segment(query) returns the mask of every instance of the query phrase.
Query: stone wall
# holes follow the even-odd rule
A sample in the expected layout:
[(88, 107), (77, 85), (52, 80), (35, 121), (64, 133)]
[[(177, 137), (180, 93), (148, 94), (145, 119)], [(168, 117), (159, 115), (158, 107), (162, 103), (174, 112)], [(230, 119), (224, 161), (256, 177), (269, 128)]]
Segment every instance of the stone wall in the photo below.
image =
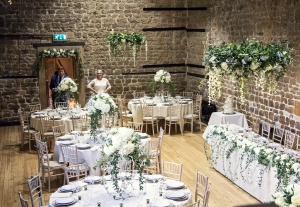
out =
[[(156, 31), (144, 32), (142, 28), (163, 27), (185, 27), (193, 21), (187, 19), (188, 13), (184, 11), (144, 11), (143, 8), (152, 7), (187, 7), (187, 1), (167, 0), (117, 0), (113, 1), (109, 0), (94, 1), (90, 0), (85, 1), (81, 0), (29, 1), (14, 0), (11, 6), (5, 1), (0, 2), (0, 82), (1, 86), (0, 101), (2, 113), (0, 121), (18, 121), (17, 107), (25, 107), (30, 103), (34, 104), (39, 102), (38, 96), (39, 90), (36, 86), (38, 79), (33, 78), (33, 66), (36, 59), (36, 51), (31, 44), (51, 42), (51, 34), (56, 33), (71, 33), (73, 42), (85, 42), (84, 51), (84, 62), (85, 78), (89, 81), (93, 79), (95, 69), (103, 69), (112, 85), (112, 95), (123, 94), (128, 98), (132, 98), (132, 91), (144, 90), (149, 92), (148, 85), (153, 79), (154, 72), (162, 68), (150, 67), (143, 67), (143, 65), (170, 64), (186, 64), (188, 42), (195, 44), (200, 40), (202, 45), (204, 36), (201, 34), (192, 40), (193, 32), (188, 35), (186, 31)], [(113, 28), (117, 32), (135, 32), (145, 34), (148, 40), (148, 56), (146, 61), (144, 50), (142, 51), (134, 68), (132, 59), (125, 61), (112, 59), (110, 62), (106, 42), (106, 37)], [(187, 90), (186, 66), (165, 68), (172, 73), (172, 79), (178, 91)], [(197, 60), (202, 54), (201, 47), (189, 50), (191, 62), (198, 64), (202, 62)], [(190, 6), (199, 6), (199, 1), (193, 0)], [(87, 91), (85, 95), (87, 99), (91, 94)], [(87, 69), (89, 69), (89, 77), (87, 77)], [(11, 81), (15, 85), (7, 85)], [(192, 15), (197, 17), (197, 11)], [(196, 56), (190, 55), (197, 52)], [(16, 84), (18, 89), (14, 88)]]
[[(249, 85), (249, 92), (244, 106), (236, 105), (237, 109), (241, 112), (246, 114), (249, 123), (257, 132), (260, 122), (265, 121), (279, 125), (300, 135), (300, 117), (295, 115), (295, 102), (300, 101), (300, 87), (298, 75), (299, 71), (299, 62), (300, 32), (299, 28), (300, 22), (300, 2), (295, 0), (267, 0), (263, 1), (257, 0), (246, 1), (238, 0), (221, 0), (223, 1), (212, 0), (209, 6), (209, 12), (211, 13), (210, 26), (208, 33), (207, 44), (219, 44), (222, 42), (240, 42), (249, 38), (255, 38), (265, 43), (272, 42), (279, 42), (286, 39), (294, 49), (294, 63), (290, 67), (289, 65), (287, 75), (279, 80), (277, 94), (275, 95), (270, 95), (266, 93), (255, 89), (253, 85)], [(239, 94), (233, 83), (228, 80), (226, 80), (222, 90), (222, 96), (217, 104), (220, 111), (226, 97), (230, 94), (234, 95), (237, 103), (239, 103)]]

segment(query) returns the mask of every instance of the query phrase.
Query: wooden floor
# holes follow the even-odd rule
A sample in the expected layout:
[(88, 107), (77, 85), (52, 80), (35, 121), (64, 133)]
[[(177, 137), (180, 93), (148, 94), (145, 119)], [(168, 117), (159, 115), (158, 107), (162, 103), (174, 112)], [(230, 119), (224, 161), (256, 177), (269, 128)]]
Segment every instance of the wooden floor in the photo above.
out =
[[(186, 131), (183, 135), (165, 135), (163, 141), (162, 156), (164, 160), (183, 163), (183, 180), (194, 193), (195, 174), (197, 169), (209, 177), (212, 186), (209, 204), (210, 207), (228, 207), (260, 203), (256, 199), (249, 195), (226, 178), (210, 167), (206, 159), (203, 146), (204, 141), (200, 132), (192, 134)], [(28, 189), (26, 180), (37, 173), (37, 155), (35, 151), (29, 152), (28, 150), (20, 151), (20, 143), (19, 139), (18, 126), (10, 126), (8, 127), (0, 127), (0, 207), (18, 207), (20, 206), (17, 194), (18, 191), (23, 192), (25, 198), (28, 198)], [(46, 205), (50, 195), (45, 187), (43, 192), (44, 200), (44, 205)], [(61, 179), (53, 182), (52, 192), (56, 190), (62, 182)]]

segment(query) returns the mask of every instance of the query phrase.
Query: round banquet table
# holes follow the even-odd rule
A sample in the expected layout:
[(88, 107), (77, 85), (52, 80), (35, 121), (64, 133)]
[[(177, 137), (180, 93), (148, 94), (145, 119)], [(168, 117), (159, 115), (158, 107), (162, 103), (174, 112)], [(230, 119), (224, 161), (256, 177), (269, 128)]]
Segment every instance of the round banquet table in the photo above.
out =
[[(100, 169), (97, 167), (95, 170), (94, 167), (96, 166), (97, 162), (101, 157), (101, 155), (103, 148), (103, 144), (95, 144), (91, 143), (91, 148), (87, 149), (79, 149), (78, 147), (78, 163), (82, 163), (86, 162), (87, 165), (90, 169), (90, 175), (100, 175)], [(60, 146), (62, 143), (63, 145), (65, 141), (59, 141), (57, 140), (54, 145), (53, 160), (57, 161), (61, 163), (63, 162), (63, 158)], [(71, 135), (73, 143), (79, 147), (81, 143), (90, 143), (90, 134), (87, 132), (83, 132), (83, 136), (79, 136)], [(149, 135), (148, 138), (141, 139), (141, 144), (148, 148), (148, 144), (150, 140), (150, 139)]]
[[(192, 198), (191, 191), (186, 187), (182, 189), (168, 190), (164, 188), (162, 196), (159, 196), (158, 190), (160, 185), (158, 182), (154, 183), (150, 182), (144, 182), (144, 190), (140, 191), (139, 188), (139, 183), (136, 178), (131, 185), (128, 185), (128, 192), (130, 192), (131, 196), (124, 199), (116, 200), (113, 199), (114, 192), (113, 187), (111, 181), (107, 181), (106, 180), (105, 188), (103, 184), (98, 184), (88, 185), (83, 180), (70, 183), (72, 185), (79, 187), (80, 191), (75, 193), (61, 193), (59, 189), (54, 193), (50, 196), (49, 203), (48, 207), (55, 207), (55, 203), (58, 199), (65, 198), (74, 198), (77, 202), (71, 206), (75, 207), (80, 207), (84, 206), (97, 207), (97, 203), (101, 202), (101, 206), (110, 207), (120, 207), (120, 203), (123, 203), (123, 207), (151, 207), (155, 203), (168, 203), (172, 206), (181, 207), (192, 203)], [(186, 195), (186, 199), (181, 201), (177, 201), (165, 198), (165, 194), (172, 193), (183, 193)], [(87, 185), (87, 189), (88, 190), (84, 190), (83, 186)], [(146, 204), (147, 199), (149, 198), (150, 204)], [(80, 195), (81, 200), (77, 200)], [(166, 180), (166, 182), (170, 182), (170, 180)]]
[[(143, 118), (141, 102), (143, 102), (149, 104), (156, 104), (152, 107), (154, 108), (153, 112), (155, 117), (160, 117), (164, 118), (168, 116), (168, 109), (170, 106), (166, 103), (161, 103), (160, 98), (155, 97), (152, 99), (146, 98), (145, 100), (144, 98), (138, 99), (133, 99), (128, 102), (128, 108), (132, 113), (134, 122), (141, 123), (143, 122)], [(190, 114), (193, 112), (192, 105), (193, 100), (191, 99), (177, 99), (176, 101), (182, 101), (182, 117), (185, 115)], [(180, 121), (181, 129), (181, 133), (183, 130), (183, 117)], [(174, 105), (177, 104), (174, 99), (172, 99), (170, 103)]]
[[(41, 128), (40, 117), (47, 117), (50, 112), (51, 114), (51, 111), (46, 109), (40, 112), (36, 112), (41, 114), (38, 114), (38, 115), (34, 113), (31, 115), (30, 122), (30, 126), (38, 131), (41, 131)], [(54, 118), (54, 126), (63, 125), (64, 125), (65, 129), (66, 134), (67, 133), (73, 130), (72, 120), (71, 119), (69, 115), (61, 115), (57, 118)], [(76, 116), (80, 116), (88, 114), (87, 113), (87, 111), (81, 111), (78, 113), (73, 114)], [(55, 115), (54, 117), (56, 117)]]

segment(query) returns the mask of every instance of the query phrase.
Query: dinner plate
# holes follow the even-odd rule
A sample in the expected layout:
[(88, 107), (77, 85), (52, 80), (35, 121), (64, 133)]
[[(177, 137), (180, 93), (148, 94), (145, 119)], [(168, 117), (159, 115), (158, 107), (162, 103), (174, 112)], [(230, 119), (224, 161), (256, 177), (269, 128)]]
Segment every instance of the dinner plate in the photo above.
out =
[(170, 202), (169, 202), (165, 200), (157, 200), (153, 202), (152, 201), (151, 207), (170, 207), (171, 206)]
[(171, 198), (169, 199), (176, 198), (186, 198), (186, 194), (184, 192), (176, 191), (170, 191), (172, 192), (167, 192), (165, 196), (167, 198)]
[(97, 176), (89, 176), (85, 178), (84, 181), (84, 182), (89, 183), (99, 183), (101, 181), (101, 177)]
[(130, 101), (137, 102), (135, 101), (140, 101), (140, 99), (133, 99)]
[(74, 135), (75, 134), (81, 133), (81, 131), (73, 131), (69, 133), (72, 134)]
[(73, 136), (71, 135), (63, 135), (65, 136), (61, 136), (57, 138), (58, 141), (62, 141), (71, 140), (73, 139)]
[(192, 99), (181, 99), (184, 101), (192, 101)]
[(77, 202), (77, 200), (75, 198), (71, 197), (67, 198), (58, 198), (56, 199), (54, 204), (56, 205), (54, 206), (68, 206), (73, 204)]
[(175, 181), (168, 181), (166, 182), (167, 188), (172, 189), (180, 189), (185, 187), (185, 184), (183, 182)]
[(139, 134), (139, 138), (142, 139), (150, 138), (148, 137), (150, 136), (146, 133), (137, 133)]
[(44, 114), (40, 114), (35, 116), (37, 117), (35, 118), (43, 118), (48, 116)]
[(60, 141), (60, 144), (65, 145), (70, 145), (74, 144), (74, 141), (71, 141), (68, 140), (64, 141)]
[(163, 176), (159, 174), (153, 174), (151, 175), (145, 175), (146, 180), (154, 182), (155, 181), (157, 181), (163, 178)]
[(81, 144), (77, 144), (77, 148), (80, 149), (84, 149), (82, 150), (86, 149), (90, 149), (91, 147), (91, 145), (89, 144), (79, 143)]
[(80, 186), (74, 185), (65, 185), (60, 188), (60, 192), (72, 192), (76, 191), (79, 187)]
[(40, 115), (45, 114), (45, 113), (41, 111), (38, 111), (33, 113), (35, 115)]

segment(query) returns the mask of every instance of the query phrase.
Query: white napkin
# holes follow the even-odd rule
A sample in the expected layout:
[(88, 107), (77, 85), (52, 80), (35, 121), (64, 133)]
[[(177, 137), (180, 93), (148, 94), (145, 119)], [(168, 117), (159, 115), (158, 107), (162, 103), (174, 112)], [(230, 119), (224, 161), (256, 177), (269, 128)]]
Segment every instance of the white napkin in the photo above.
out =
[(56, 193), (54, 193), (49, 197), (52, 198), (66, 198), (71, 196), (72, 192), (62, 193), (54, 192)]

